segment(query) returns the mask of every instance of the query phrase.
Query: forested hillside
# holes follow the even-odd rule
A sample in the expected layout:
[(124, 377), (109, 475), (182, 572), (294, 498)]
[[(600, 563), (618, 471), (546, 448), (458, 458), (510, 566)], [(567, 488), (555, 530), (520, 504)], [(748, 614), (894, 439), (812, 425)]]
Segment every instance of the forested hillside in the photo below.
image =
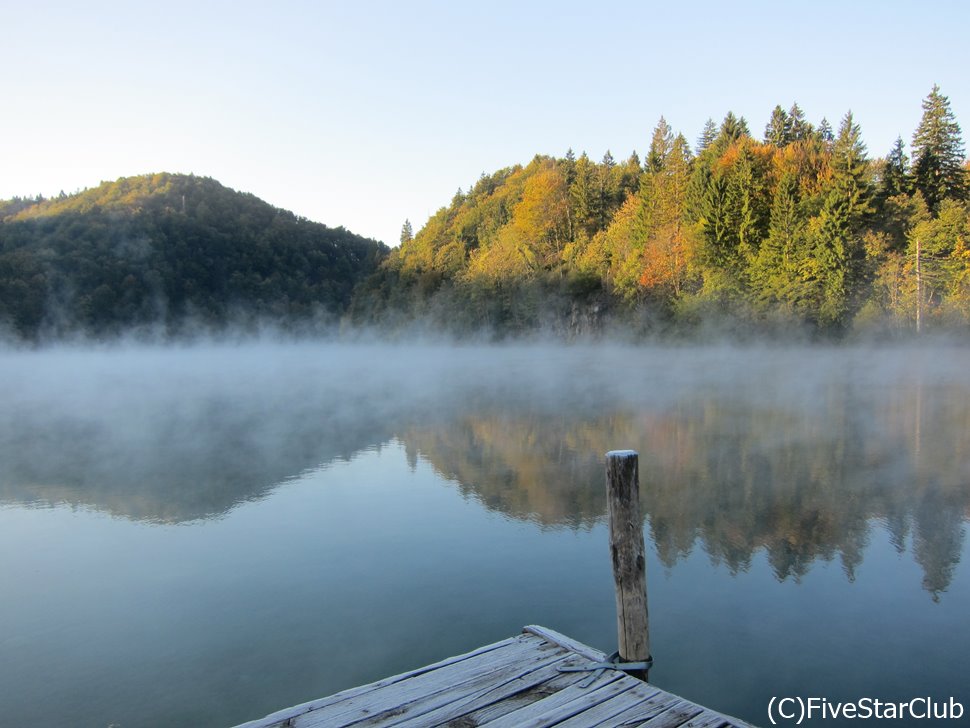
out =
[(416, 236), (406, 221), (398, 248), (358, 290), (350, 310), (352, 321), (394, 327), (417, 320), (452, 331), (488, 329), (505, 334), (547, 327), (569, 334), (600, 330), (610, 321), (631, 323), (641, 333), (689, 330), (709, 321), (745, 330), (802, 330), (831, 336), (854, 331), (900, 332), (943, 328), (966, 332), (970, 323), (970, 275), (968, 174), (960, 128), (945, 97), (936, 86), (923, 102), (923, 116), (908, 148), (901, 138), (881, 157), (872, 157), (850, 111), (833, 127), (826, 119), (811, 124), (798, 106), (775, 108), (760, 140), (744, 120), (729, 112), (719, 125), (709, 120), (694, 147), (660, 118), (642, 161), (636, 153), (619, 162), (607, 151), (599, 163), (570, 151), (561, 159), (538, 155), (530, 163), (486, 175), (430, 218)]
[(0, 202), (0, 325), (8, 335), (27, 340), (75, 335), (110, 336), (141, 328), (165, 335), (179, 335), (199, 327), (210, 332), (237, 325), (272, 324), (287, 327), (315, 326), (339, 320), (349, 303), (356, 283), (373, 272), (388, 250), (383, 244), (300, 218), (247, 194), (236, 192), (211, 179), (184, 175), (157, 174), (117, 180), (80, 193), (51, 199), (18, 199)]

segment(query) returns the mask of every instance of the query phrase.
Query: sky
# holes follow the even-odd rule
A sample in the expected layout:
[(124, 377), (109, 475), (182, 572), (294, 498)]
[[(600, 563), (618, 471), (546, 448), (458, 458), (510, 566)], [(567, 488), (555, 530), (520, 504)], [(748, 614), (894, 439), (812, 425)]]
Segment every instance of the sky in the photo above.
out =
[(798, 103), (813, 124), (826, 117), (835, 128), (850, 109), (873, 158), (886, 155), (898, 135), (909, 145), (927, 93), (938, 83), (962, 127), (970, 123), (970, 4), (963, 0), (764, 2), (589, 2), (426, 2), (348, 2), (182, 2), (6, 2), (1, 13), (0, 199), (74, 192), (119, 177), (165, 171), (206, 176), (302, 216), (395, 245), (405, 218), (418, 230), (428, 217), (485, 173), (528, 161), (537, 154), (563, 156), (568, 148), (599, 161), (608, 149), (617, 160), (647, 150), (652, 130), (661, 116), (694, 143), (708, 117), (719, 122), (729, 110), (745, 117), (759, 139), (774, 106)]

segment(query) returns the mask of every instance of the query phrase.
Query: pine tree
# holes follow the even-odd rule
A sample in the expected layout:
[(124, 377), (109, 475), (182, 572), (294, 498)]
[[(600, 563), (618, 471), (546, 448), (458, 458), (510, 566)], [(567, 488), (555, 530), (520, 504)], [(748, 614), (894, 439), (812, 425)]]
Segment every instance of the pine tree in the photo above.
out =
[(563, 175), (566, 182), (567, 186), (571, 186), (575, 179), (575, 173), (576, 157), (571, 147), (567, 151), (565, 156), (561, 163), (563, 170)]
[(922, 104), (923, 114), (921, 121), (913, 137), (913, 180), (915, 188), (922, 193), (931, 210), (935, 211), (942, 199), (949, 198), (961, 200), (966, 198), (968, 185), (965, 171), (962, 166), (964, 161), (964, 151), (960, 128), (950, 108), (948, 98), (939, 93), (939, 87), (935, 85)]
[(716, 142), (721, 151), (727, 148), (733, 142), (744, 136), (750, 136), (750, 132), (744, 117), (736, 117), (733, 113), (729, 111), (722, 122)]
[(885, 199), (910, 192), (910, 185), (908, 162), (908, 158), (904, 151), (904, 143), (901, 137), (897, 137), (894, 147), (886, 158), (880, 188), (880, 198)]
[(832, 145), (832, 164), (834, 186), (845, 199), (847, 212), (854, 226), (867, 215), (872, 212), (871, 201), (871, 187), (866, 147), (863, 142), (859, 125), (855, 123), (850, 110), (842, 120), (838, 135)]
[(616, 163), (610, 151), (607, 150), (597, 171), (598, 181), (598, 202), (597, 206), (598, 218), (598, 229), (606, 228), (618, 202), (618, 181), (614, 173)]
[(713, 119), (708, 118), (697, 141), (696, 154), (699, 155), (711, 145), (717, 137), (718, 129)]
[(812, 125), (805, 120), (804, 114), (797, 103), (793, 103), (788, 115), (791, 139), (793, 141), (800, 141), (805, 140), (811, 137), (814, 131)]
[(787, 146), (793, 139), (790, 118), (780, 105), (776, 105), (773, 111), (770, 119), (765, 129), (764, 140), (766, 144), (771, 144), (779, 148)]
[(824, 116), (819, 125), (817, 134), (819, 139), (826, 145), (830, 145), (834, 140), (834, 136), (832, 128), (830, 124)]
[(413, 240), (413, 229), (409, 219), (406, 219), (402, 227), (400, 238), (400, 245), (405, 245)]
[(661, 172), (665, 167), (669, 156), (673, 147), (674, 135), (672, 130), (662, 115), (654, 130), (645, 165), (648, 172)]
[(595, 187), (593, 165), (584, 151), (575, 164), (575, 175), (569, 190), (571, 217), (575, 224), (574, 235), (580, 231), (584, 231), (591, 236), (597, 224), (597, 197)]
[(799, 181), (796, 173), (789, 171), (784, 173), (775, 189), (770, 216), (769, 232), (752, 267), (751, 280), (763, 303), (782, 302), (794, 306), (800, 298), (798, 288), (799, 282), (798, 269), (802, 252), (800, 248), (803, 236), (804, 224), (799, 208)]

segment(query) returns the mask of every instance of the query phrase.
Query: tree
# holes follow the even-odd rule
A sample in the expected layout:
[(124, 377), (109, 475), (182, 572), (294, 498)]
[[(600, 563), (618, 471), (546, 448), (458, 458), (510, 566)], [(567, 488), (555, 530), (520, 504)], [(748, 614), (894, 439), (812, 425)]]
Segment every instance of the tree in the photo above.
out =
[(869, 177), (869, 167), (865, 145), (862, 141), (860, 126), (855, 124), (851, 110), (842, 119), (838, 135), (832, 145), (832, 160), (833, 180), (839, 193), (845, 200), (847, 213), (851, 224), (856, 225), (873, 210), (870, 204), (871, 188)]
[(601, 230), (608, 226), (610, 218), (614, 212), (617, 204), (619, 181), (615, 173), (616, 163), (610, 151), (607, 150), (597, 171), (598, 183), (598, 202), (597, 206), (598, 214), (597, 228)]
[(794, 103), (788, 113), (788, 117), (790, 129), (791, 141), (799, 141), (808, 139), (814, 132), (812, 125), (805, 120), (804, 114), (796, 102)]
[(779, 148), (783, 148), (793, 140), (790, 118), (780, 105), (776, 105), (773, 111), (770, 119), (765, 129), (764, 140), (766, 144), (771, 144)]
[(591, 236), (595, 230), (598, 219), (597, 209), (598, 199), (594, 177), (594, 166), (590, 161), (587, 155), (584, 151), (575, 163), (573, 180), (569, 187), (570, 207), (571, 212), (570, 219), (576, 224), (573, 233), (574, 237), (581, 231)]
[(400, 236), (400, 243), (402, 246), (411, 242), (414, 238), (412, 226), (408, 218), (406, 219), (402, 228)]
[(799, 182), (796, 173), (789, 171), (784, 173), (775, 190), (770, 216), (769, 232), (751, 267), (751, 283), (763, 304), (783, 303), (792, 308), (796, 306), (800, 297), (798, 288), (799, 270), (802, 254), (801, 246), (804, 235), (804, 223), (799, 208)]
[(935, 211), (944, 198), (965, 199), (967, 194), (966, 174), (963, 168), (964, 152), (960, 127), (951, 111), (948, 98), (939, 93), (939, 86), (935, 85), (922, 104), (923, 114), (919, 125), (913, 136), (913, 180), (915, 188), (922, 193), (931, 210)]
[(654, 130), (645, 165), (647, 172), (657, 173), (663, 170), (667, 164), (667, 160), (673, 148), (674, 138), (673, 132), (662, 115)]
[(830, 124), (827, 119), (823, 117), (819, 125), (817, 134), (819, 139), (826, 145), (830, 145), (834, 140), (834, 135)]
[(699, 155), (710, 146), (717, 137), (718, 129), (713, 119), (708, 118), (697, 141), (696, 153)]
[(897, 137), (896, 141), (885, 161), (880, 188), (880, 198), (885, 199), (901, 194), (907, 194), (910, 190), (910, 186), (908, 158), (904, 151), (904, 143), (901, 137)]
[(723, 152), (726, 148), (743, 136), (750, 136), (749, 128), (744, 117), (736, 117), (733, 113), (729, 111), (722, 122), (715, 144), (719, 152)]

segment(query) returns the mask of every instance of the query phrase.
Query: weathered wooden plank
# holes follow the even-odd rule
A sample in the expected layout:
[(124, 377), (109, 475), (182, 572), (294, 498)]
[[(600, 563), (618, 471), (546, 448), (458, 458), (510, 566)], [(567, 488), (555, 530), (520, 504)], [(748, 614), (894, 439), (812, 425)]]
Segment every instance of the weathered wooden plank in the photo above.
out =
[(380, 725), (398, 728), (419, 728), (430, 725), (441, 725), (497, 703), (509, 700), (516, 694), (526, 692), (560, 675), (559, 667), (575, 665), (584, 658), (561, 651), (549, 656), (544, 664), (537, 664), (533, 669), (523, 668), (522, 664), (511, 665), (506, 669), (484, 673), (461, 685), (459, 689), (442, 691), (432, 695), (426, 695), (385, 713), (376, 715), (352, 724), (357, 728)]
[(497, 650), (507, 647), (522, 641), (520, 635), (480, 647), (463, 654), (446, 658), (440, 661), (361, 686), (354, 687), (337, 693), (276, 711), (264, 717), (241, 724), (235, 728), (273, 728), (289, 719), (312, 710), (319, 709), (340, 701), (357, 696), (451, 665)]
[[(579, 690), (588, 691), (617, 680), (622, 676), (611, 670), (598, 677), (584, 689), (579, 688), (578, 684), (582, 678), (575, 673), (563, 673), (532, 689), (515, 696), (508, 700), (474, 711), (466, 716), (468, 725), (486, 725), (498, 720), (508, 714), (521, 710), (542, 700), (547, 700), (564, 690), (572, 691), (573, 695), (579, 694)], [(570, 693), (566, 692), (566, 698), (570, 699)]]
[[(651, 719), (655, 718), (672, 709), (684, 707), (688, 702), (677, 696), (659, 689), (656, 694), (648, 697), (636, 704), (613, 716), (611, 720), (611, 725), (624, 727), (637, 726)], [(698, 711), (702, 710), (701, 706), (697, 706)]]
[(705, 708), (677, 697), (674, 703), (658, 714), (646, 720), (626, 718), (623, 724), (624, 728), (636, 726), (640, 728), (678, 728), (703, 712)]
[(731, 725), (722, 715), (706, 710), (686, 723), (683, 728), (726, 728)]
[(510, 703), (516, 695), (527, 693), (561, 675), (558, 668), (562, 666), (573, 666), (585, 658), (564, 653), (550, 662), (530, 671), (510, 670), (508, 677), (503, 679), (498, 673), (491, 673), (463, 686), (463, 693), (445, 692), (431, 698), (415, 701), (405, 706), (406, 712), (401, 715), (401, 719), (382, 724), (365, 721), (353, 724), (360, 728), (373, 725), (385, 725), (397, 728), (419, 728), (430, 725), (441, 725), (464, 717), (469, 724), (474, 722), (468, 717), (477, 711), (502, 703)]
[(485, 674), (497, 673), (502, 677), (506, 676), (508, 670), (524, 672), (547, 663), (551, 657), (562, 656), (562, 649), (547, 643), (536, 643), (523, 640), (507, 647), (398, 682), (392, 685), (297, 716), (290, 721), (293, 728), (310, 728), (316, 726), (348, 725), (381, 712), (397, 709), (415, 700), (444, 691), (462, 691), (464, 685)]
[(547, 641), (560, 646), (572, 652), (583, 656), (594, 662), (603, 661), (607, 659), (607, 655), (596, 649), (575, 640), (554, 630), (538, 625), (529, 625), (523, 628), (523, 632), (537, 636)]
[(555, 725), (631, 689), (636, 684), (636, 680), (619, 678), (596, 687), (581, 688), (576, 683), (547, 698), (486, 724), (490, 728), (542, 728)]
[(635, 708), (654, 698), (666, 695), (660, 689), (636, 679), (624, 675), (621, 679), (634, 683), (632, 687), (615, 698), (593, 707), (557, 724), (557, 728), (588, 728), (589, 726), (612, 725), (616, 722), (617, 716), (630, 709)]

